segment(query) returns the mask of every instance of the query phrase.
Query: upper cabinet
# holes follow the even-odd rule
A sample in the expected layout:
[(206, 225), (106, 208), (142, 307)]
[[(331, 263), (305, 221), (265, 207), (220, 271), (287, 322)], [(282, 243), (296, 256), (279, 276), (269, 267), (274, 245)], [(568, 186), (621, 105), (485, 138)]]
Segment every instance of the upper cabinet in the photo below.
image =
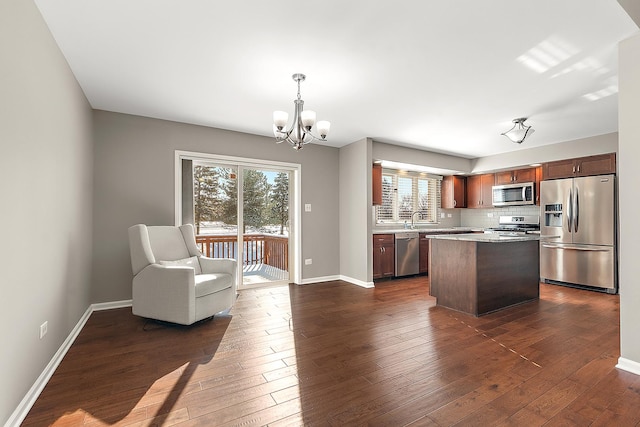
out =
[(543, 170), (542, 166), (539, 166), (535, 168), (535, 177), (536, 175), (535, 184), (535, 197), (536, 205), (540, 205), (540, 183), (542, 180)]
[(441, 206), (446, 209), (457, 208), (466, 208), (466, 178), (462, 176), (454, 175), (452, 176), (447, 176), (443, 177), (441, 191)]
[(616, 172), (615, 157), (615, 152), (608, 154), (556, 161), (543, 164), (543, 180), (584, 176), (608, 174)]
[(372, 166), (372, 205), (382, 205), (382, 165), (378, 163), (374, 163)]
[(495, 174), (484, 174), (482, 175), (475, 175), (467, 177), (467, 181), (466, 185), (467, 189), (467, 208), (488, 208), (492, 207), (492, 187), (495, 181)]
[(535, 168), (524, 168), (526, 169), (521, 169), (499, 172), (495, 173), (495, 185), (499, 185), (530, 182), (535, 182), (536, 176)]

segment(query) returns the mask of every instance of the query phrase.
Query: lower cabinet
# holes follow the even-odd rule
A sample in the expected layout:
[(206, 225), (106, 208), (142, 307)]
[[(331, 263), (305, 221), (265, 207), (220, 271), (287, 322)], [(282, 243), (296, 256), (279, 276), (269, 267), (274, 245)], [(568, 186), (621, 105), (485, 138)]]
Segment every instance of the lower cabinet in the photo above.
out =
[(395, 274), (395, 243), (393, 234), (373, 234), (373, 279), (377, 279), (389, 277), (393, 277)]
[(419, 273), (428, 273), (429, 257), (429, 243), (430, 239), (428, 238), (426, 234), (420, 233), (419, 242)]

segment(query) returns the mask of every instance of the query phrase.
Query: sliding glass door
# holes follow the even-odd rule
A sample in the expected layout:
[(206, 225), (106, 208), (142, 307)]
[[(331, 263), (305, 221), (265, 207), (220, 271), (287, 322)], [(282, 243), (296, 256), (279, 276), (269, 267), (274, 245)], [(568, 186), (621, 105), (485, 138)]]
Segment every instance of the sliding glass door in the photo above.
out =
[[(291, 171), (268, 167), (256, 167), (239, 164), (224, 164), (206, 160), (191, 160), (192, 183), (184, 183), (187, 166), (183, 166), (183, 190), (193, 194), (192, 213), (183, 206), (183, 222), (191, 216), (196, 232), (196, 241), (205, 255), (216, 258), (235, 258), (242, 269), (242, 286), (247, 287), (289, 283), (290, 245), (290, 205)], [(188, 197), (182, 197), (183, 205), (189, 205)]]

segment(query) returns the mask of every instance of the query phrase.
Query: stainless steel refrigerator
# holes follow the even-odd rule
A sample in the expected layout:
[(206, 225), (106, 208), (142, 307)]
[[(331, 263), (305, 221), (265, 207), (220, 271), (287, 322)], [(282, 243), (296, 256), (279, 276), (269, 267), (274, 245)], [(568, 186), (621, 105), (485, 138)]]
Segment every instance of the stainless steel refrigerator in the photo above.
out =
[(541, 224), (540, 261), (540, 273), (542, 281), (586, 286), (611, 293), (617, 293), (616, 220), (616, 204), (615, 175), (603, 175), (576, 178), (542, 181), (540, 187), (540, 195), (542, 215)]

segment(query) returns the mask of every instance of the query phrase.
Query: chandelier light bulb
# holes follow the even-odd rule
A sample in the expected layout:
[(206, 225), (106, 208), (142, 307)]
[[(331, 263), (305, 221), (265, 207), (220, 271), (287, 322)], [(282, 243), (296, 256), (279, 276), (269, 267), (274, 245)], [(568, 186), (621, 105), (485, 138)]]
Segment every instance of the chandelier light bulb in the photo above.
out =
[(309, 110), (306, 110), (302, 111), (300, 116), (301, 118), (302, 124), (305, 129), (305, 130), (310, 131), (316, 121), (316, 115), (315, 111)]
[(328, 121), (318, 121), (316, 125), (317, 130), (323, 141), (326, 137), (329, 133), (330, 129), (330, 122)]
[(277, 130), (281, 130), (285, 128), (288, 122), (288, 113), (283, 111), (274, 111), (273, 115), (274, 125), (279, 129)]

